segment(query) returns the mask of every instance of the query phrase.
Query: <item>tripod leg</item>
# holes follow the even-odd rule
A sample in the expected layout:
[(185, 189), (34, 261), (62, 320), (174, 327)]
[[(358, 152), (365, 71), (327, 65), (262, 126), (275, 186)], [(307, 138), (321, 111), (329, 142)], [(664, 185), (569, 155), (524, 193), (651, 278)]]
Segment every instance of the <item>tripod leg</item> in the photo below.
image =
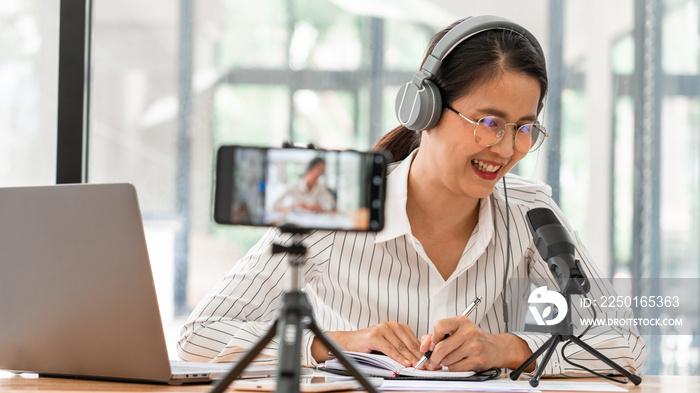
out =
[(601, 353), (592, 347), (575, 336), (573, 336), (569, 339), (586, 351), (590, 353), (610, 367), (616, 370), (621, 374), (626, 377), (636, 385), (639, 385), (642, 381), (641, 377), (630, 372)]
[(525, 369), (539, 357), (543, 352), (549, 348), (551, 341), (555, 339), (555, 336), (551, 336), (547, 341), (522, 364), (519, 368), (515, 370), (510, 373), (510, 378), (513, 380), (517, 380)]
[(378, 393), (377, 389), (371, 384), (365, 375), (359, 371), (353, 361), (345, 356), (340, 348), (332, 341), (324, 333), (316, 324), (312, 319), (308, 324), (308, 327), (323, 344), (341, 363), (346, 368), (344, 369), (357, 380), (368, 393)]
[(215, 382), (209, 393), (223, 393), (230, 385), (242, 372), (255, 358), (272, 339), (276, 335), (278, 321), (276, 320), (271, 327), (265, 336), (240, 359), (230, 372), (228, 372), (225, 377)]
[(538, 386), (541, 375), (543, 372), (552, 355), (556, 349), (558, 343), (562, 342), (563, 338), (560, 334), (556, 334), (550, 338), (549, 342), (549, 346), (545, 354), (534, 375), (530, 378), (529, 382), (530, 386), (534, 387)]

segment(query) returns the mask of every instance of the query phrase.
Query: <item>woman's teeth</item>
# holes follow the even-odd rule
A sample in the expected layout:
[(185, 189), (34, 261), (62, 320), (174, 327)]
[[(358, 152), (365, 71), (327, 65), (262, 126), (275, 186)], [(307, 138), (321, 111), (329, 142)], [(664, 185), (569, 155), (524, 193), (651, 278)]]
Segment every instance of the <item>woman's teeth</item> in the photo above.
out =
[(490, 173), (494, 173), (502, 167), (499, 165), (486, 164), (483, 162), (475, 159), (471, 161), (475, 168), (482, 172)]

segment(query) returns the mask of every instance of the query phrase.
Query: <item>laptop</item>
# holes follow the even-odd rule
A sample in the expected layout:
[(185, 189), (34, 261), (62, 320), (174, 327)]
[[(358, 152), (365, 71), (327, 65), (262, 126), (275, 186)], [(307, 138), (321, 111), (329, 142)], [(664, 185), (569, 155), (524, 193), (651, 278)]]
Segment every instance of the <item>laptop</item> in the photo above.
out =
[[(0, 370), (38, 373), (42, 375), (170, 383), (207, 382), (224, 376), (232, 368), (231, 364), (176, 362), (172, 366), (168, 355), (136, 192), (131, 184), (78, 184), (29, 187), (0, 188)], [(249, 366), (242, 377), (266, 377), (275, 375), (275, 366)]]

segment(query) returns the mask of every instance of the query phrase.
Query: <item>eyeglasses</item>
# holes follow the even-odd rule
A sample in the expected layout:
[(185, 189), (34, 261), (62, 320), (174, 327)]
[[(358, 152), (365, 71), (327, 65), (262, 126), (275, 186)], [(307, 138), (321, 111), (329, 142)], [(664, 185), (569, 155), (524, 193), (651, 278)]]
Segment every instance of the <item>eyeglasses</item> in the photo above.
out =
[(530, 123), (518, 126), (516, 123), (507, 123), (504, 119), (494, 116), (485, 116), (476, 121), (471, 120), (450, 106), (445, 106), (462, 118), (475, 126), (474, 133), (475, 141), (480, 145), (488, 147), (497, 144), (504, 136), (509, 125), (513, 125), (516, 131), (514, 137), (514, 145), (517, 150), (523, 153), (527, 153), (537, 150), (542, 144), (548, 135), (544, 126), (534, 123)]

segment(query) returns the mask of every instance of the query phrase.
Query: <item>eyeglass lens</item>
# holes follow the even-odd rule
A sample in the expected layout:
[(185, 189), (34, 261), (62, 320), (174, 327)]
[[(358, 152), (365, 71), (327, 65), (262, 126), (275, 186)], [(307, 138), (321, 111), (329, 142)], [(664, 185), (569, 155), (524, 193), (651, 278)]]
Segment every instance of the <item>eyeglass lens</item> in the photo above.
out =
[[(488, 116), (478, 120), (475, 131), (475, 139), (477, 143), (486, 146), (490, 146), (498, 143), (506, 132), (506, 128), (507, 124), (505, 120), (494, 116)], [(521, 152), (525, 153), (535, 150), (540, 146), (544, 139), (544, 132), (539, 125), (531, 123), (519, 126), (516, 133), (514, 143), (516, 148)]]

